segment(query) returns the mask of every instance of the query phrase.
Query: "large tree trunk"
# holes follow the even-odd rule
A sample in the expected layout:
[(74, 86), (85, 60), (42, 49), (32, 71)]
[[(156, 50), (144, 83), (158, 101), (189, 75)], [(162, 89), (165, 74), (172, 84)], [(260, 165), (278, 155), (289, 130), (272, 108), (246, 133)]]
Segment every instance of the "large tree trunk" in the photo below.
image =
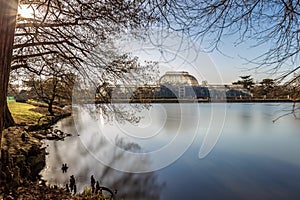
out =
[(4, 128), (9, 128), (7, 127), (14, 126), (15, 124), (15, 122), (11, 114), (7, 105), (6, 103), (4, 113)]
[(16, 18), (18, 6), (18, 0), (0, 0), (0, 150), (1, 148), (2, 131), (4, 126), (4, 120), (7, 101), (6, 103), (6, 99), (7, 91), (9, 79), (10, 69), (12, 58), (13, 47), (15, 27), (16, 23)]

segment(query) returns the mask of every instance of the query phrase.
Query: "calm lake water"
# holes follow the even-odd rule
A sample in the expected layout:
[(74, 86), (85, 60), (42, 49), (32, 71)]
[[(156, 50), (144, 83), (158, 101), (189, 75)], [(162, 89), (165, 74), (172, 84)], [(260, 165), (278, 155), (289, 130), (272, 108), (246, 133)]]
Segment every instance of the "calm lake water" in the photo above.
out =
[[(123, 121), (112, 120), (108, 122), (100, 115), (93, 118), (83, 111), (76, 114), (75, 124), (73, 118), (66, 118), (55, 126), (72, 135), (63, 141), (47, 141), (49, 155), (47, 157), (47, 166), (41, 175), (51, 184), (58, 184), (65, 185), (69, 180), (70, 175), (75, 175), (77, 187), (80, 191), (90, 183), (90, 176), (93, 175), (102, 185), (118, 190), (117, 197), (131, 200), (152, 199), (172, 200), (183, 199), (197, 200), (204, 199), (300, 199), (300, 121), (291, 116), (286, 116), (272, 123), (277, 117), (288, 112), (292, 104), (265, 103), (261, 104), (220, 104), (155, 104), (147, 110), (140, 113), (143, 117), (139, 123), (134, 125)], [(67, 163), (69, 168), (67, 173), (62, 173), (61, 168), (62, 163)], [(116, 150), (116, 146), (120, 149), (125, 149), (126, 153)], [(136, 158), (132, 153), (137, 153)], [(135, 171), (141, 173), (131, 173)]]

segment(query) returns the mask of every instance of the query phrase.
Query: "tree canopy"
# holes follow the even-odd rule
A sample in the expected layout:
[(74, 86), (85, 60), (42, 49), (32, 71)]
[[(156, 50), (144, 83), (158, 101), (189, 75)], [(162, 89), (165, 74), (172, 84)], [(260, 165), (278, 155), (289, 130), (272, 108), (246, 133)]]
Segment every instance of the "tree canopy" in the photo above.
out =
[[(182, 32), (195, 39), (208, 45), (208, 50), (218, 49), (223, 39), (232, 34), (236, 39), (236, 45), (249, 41), (254, 42), (253, 47), (258, 48), (265, 43), (271, 47), (260, 56), (250, 61), (256, 63), (258, 67), (270, 67), (276, 71), (282, 66), (288, 66), (293, 69), (299, 60), (299, 1), (284, 0), (280, 1), (264, 1), (260, 0), (250, 1), (223, 0), (199, 1), (194, 0), (188, 1), (183, 0), (149, 1), (142, 0), (126, 1), (115, 0), (111, 1), (103, 0), (37, 0), (33, 1), (21, 0), (20, 3), (32, 10), (32, 17), (26, 17), (18, 14), (15, 36), (12, 66), (12, 70), (24, 69), (37, 74), (43, 74), (47, 66), (54, 62), (62, 62), (67, 67), (87, 75), (89, 71), (100, 71), (101, 75), (97, 78), (103, 82), (122, 78), (126, 80), (125, 74), (133, 71), (132, 67), (136, 61), (131, 57), (122, 53), (114, 47), (115, 40), (119, 35), (127, 34), (133, 30), (146, 28), (155, 24), (162, 29), (168, 28)], [(294, 70), (286, 70), (284, 77), (298, 71), (299, 67)], [(138, 69), (140, 75), (146, 72)]]
[(44, 68), (54, 62), (63, 62), (68, 69), (72, 69), (86, 75), (92, 74), (95, 70), (102, 73), (98, 77), (100, 81), (115, 80), (126, 80), (125, 75), (132, 71), (143, 81), (146, 77), (141, 69), (135, 66), (144, 67), (136, 64), (136, 59), (114, 48), (114, 39), (120, 34), (126, 34), (132, 30), (146, 28), (155, 24), (160, 28), (180, 31), (199, 41), (209, 45), (209, 50), (218, 50), (223, 39), (228, 35), (236, 36), (236, 45), (249, 41), (254, 41), (254, 48), (266, 44), (270, 46), (262, 55), (252, 60), (258, 67), (265, 66), (277, 70), (282, 66), (288, 67), (284, 77), (292, 73), (299, 71), (300, 67), (294, 66), (299, 64), (300, 43), (299, 38), (300, 30), (299, 26), (300, 4), (299, 0), (272, 0), (268, 1), (258, 0), (249, 1), (245, 0), (213, 0), (207, 1), (189, 0), (166, 0), (162, 1), (134, 0), (34, 0), (22, 0), (18, 2), (25, 5), (32, 10), (32, 17), (27, 17), (20, 15), (16, 15), (18, 1), (12, 1), (0, 0), (1, 44), (1, 88), (0, 113), (2, 119), (5, 108), (5, 97), (7, 92), (8, 80), (10, 70), (22, 74), (26, 70), (41, 75), (45, 73)]
[[(155, 21), (154, 12), (149, 12), (149, 1), (89, 0), (37, 0), (29, 1), (25, 0), (17, 1), (12, 1), (0, 0), (1, 44), (1, 71), (0, 130), (2, 130), (3, 122), (8, 122), (7, 113), (6, 96), (9, 77), (10, 73), (16, 73), (20, 76), (30, 73), (34, 73), (39, 76), (52, 76), (55, 72), (56, 65), (52, 63), (63, 63), (64, 71), (68, 71), (76, 72), (87, 77), (97, 74), (97, 81), (118, 80), (126, 80), (125, 75), (131, 73), (135, 75), (137, 79), (143, 80), (147, 80), (143, 73), (144, 66), (137, 63), (137, 59), (124, 52), (118, 51), (114, 46), (114, 40), (118, 35), (130, 32), (132, 30), (147, 27), (151, 22)], [(28, 16), (17, 15), (17, 9), (19, 4), (25, 5), (29, 9), (31, 9), (32, 15)], [(148, 63), (145, 68), (151, 67)]]
[(113, 38), (122, 32), (129, 31), (136, 28), (141, 28), (151, 21), (151, 17), (147, 15), (146, 11), (133, 1), (121, 1), (115, 0), (111, 1), (87, 0), (74, 0), (70, 1), (62, 0), (47, 0), (43, 1), (21, 1), (20, 4), (25, 4), (27, 8), (32, 10), (32, 17), (24, 17), (18, 14), (13, 49), (14, 49), (11, 70), (23, 69), (40, 74), (44, 74), (44, 68), (54, 62), (63, 62), (65, 67), (70, 67), (76, 70), (81, 69), (82, 71), (88, 67), (92, 67), (120, 75), (124, 71), (127, 66), (108, 68), (109, 63), (115, 60), (121, 59), (126, 60), (123, 55), (113, 48)]
[(267, 1), (259, 0), (255, 0), (251, 1), (247, 0), (215, 0), (203, 1), (193, 0), (189, 1), (181, 0), (170, 0), (166, 2), (167, 11), (166, 20), (170, 26), (177, 30), (180, 30), (207, 44), (210, 50), (218, 49), (224, 38), (229, 35), (234, 35), (236, 39), (236, 45), (249, 41), (253, 42), (253, 47), (259, 48), (264, 45), (271, 46), (262, 55), (252, 60), (259, 66), (267, 66), (278, 67), (286, 65), (298, 65), (300, 48), (299, 36), (300, 32), (300, 26), (299, 22), (300, 14), (300, 2), (297, 0), (271, 0)]

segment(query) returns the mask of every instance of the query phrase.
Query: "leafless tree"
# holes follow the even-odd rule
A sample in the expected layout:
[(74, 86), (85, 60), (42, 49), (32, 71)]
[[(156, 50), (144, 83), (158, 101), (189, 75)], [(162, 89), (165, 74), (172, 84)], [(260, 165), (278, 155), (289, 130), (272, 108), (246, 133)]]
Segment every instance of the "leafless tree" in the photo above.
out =
[[(124, 53), (117, 52), (113, 46), (113, 39), (119, 34), (127, 32), (133, 29), (141, 28), (145, 27), (156, 20), (147, 8), (147, 1), (123, 1), (115, 0), (111, 1), (101, 0), (73, 0), (69, 1), (63, 0), (39, 0), (29, 1), (25, 0), (17, 1), (12, 1), (0, 0), (1, 10), (0, 18), (1, 22), (1, 81), (0, 122), (0, 131), (3, 127), (3, 123), (13, 120), (7, 113), (9, 113), (6, 104), (6, 96), (9, 77), (10, 72), (24, 70), (35, 73), (42, 76), (45, 66), (52, 64), (54, 58), (58, 58), (67, 67), (88, 76), (95, 70), (101, 71), (103, 75), (99, 76), (100, 80), (105, 78), (106, 75), (117, 77), (122, 77), (124, 73), (131, 70), (125, 63), (133, 58), (127, 57), (127, 60), (117, 66), (112, 65), (113, 61), (123, 59)], [(16, 14), (18, 3), (26, 5), (33, 13), (32, 17), (27, 18)]]
[(45, 102), (48, 106), (48, 111), (51, 116), (54, 116), (53, 104), (59, 104), (63, 101), (70, 104), (72, 100), (72, 91), (74, 83), (76, 76), (70, 72), (68, 73), (59, 71), (63, 68), (57, 67), (56, 66), (55, 73), (51, 70), (51, 74), (46, 77), (37, 76), (36, 74), (29, 74), (29, 80), (24, 81), (26, 86), (31, 90), (30, 94), (34, 94), (31, 98)]
[[(256, 63), (258, 67), (270, 67), (276, 71), (283, 67), (287, 70), (284, 75), (293, 73), (294, 64), (299, 61), (300, 44), (299, 39), (299, 19), (300, 11), (299, 0), (272, 0), (268, 1), (258, 0), (221, 0), (200, 1), (196, 0), (174, 0), (152, 1), (140, 0), (126, 1), (114, 0), (110, 1), (102, 0), (37, 0), (31, 1), (21, 0), (20, 3), (28, 5), (34, 11), (33, 18), (17, 17), (17, 23), (15, 31), (15, 19), (18, 0), (11, 1), (1, 0), (0, 18), (1, 22), (1, 75), (1, 94), (5, 97), (9, 70), (26, 69), (38, 73), (43, 70), (41, 63), (50, 63), (54, 54), (74, 69), (85, 69), (80, 73), (87, 73), (91, 68), (85, 66), (101, 68), (106, 72), (119, 76), (123, 74), (124, 68), (108, 68), (110, 61), (119, 59), (121, 54), (109, 47), (113, 40), (113, 36), (133, 29), (146, 27), (156, 22), (162, 27), (184, 32), (196, 40), (206, 43), (210, 41), (208, 50), (219, 50), (220, 44), (224, 36), (231, 35), (238, 36), (236, 41), (237, 45), (249, 40), (257, 42), (252, 46), (258, 48), (265, 43), (272, 46), (261, 55), (249, 61)], [(1, 96), (0, 107), (0, 113), (4, 113), (5, 107), (5, 98)], [(3, 114), (1, 114), (0, 122), (3, 122)], [(14, 45), (12, 41), (15, 32)], [(98, 50), (94, 51), (97, 46)], [(13, 57), (11, 53), (13, 49)]]
[(223, 37), (229, 35), (236, 35), (236, 44), (242, 43), (248, 40), (255, 41), (254, 47), (258, 47), (263, 44), (272, 44), (271, 48), (259, 57), (254, 60), (261, 66), (282, 66), (287, 63), (298, 63), (300, 47), (299, 46), (299, 28), (300, 2), (291, 0), (269, 0), (271, 1), (255, 0), (251, 1), (247, 0), (215, 0), (203, 1), (193, 0), (189, 1), (181, 0), (170, 0), (165, 3), (167, 11), (165, 15), (167, 24), (174, 29), (182, 31), (202, 41), (210, 41), (209, 46), (211, 50), (218, 49)]

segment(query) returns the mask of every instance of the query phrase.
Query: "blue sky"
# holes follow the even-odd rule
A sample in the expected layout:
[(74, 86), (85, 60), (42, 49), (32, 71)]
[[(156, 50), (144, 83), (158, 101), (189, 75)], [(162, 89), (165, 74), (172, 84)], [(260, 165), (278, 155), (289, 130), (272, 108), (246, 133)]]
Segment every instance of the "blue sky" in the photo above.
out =
[(187, 37), (175, 32), (163, 31), (154, 30), (150, 34), (150, 36), (145, 41), (136, 40), (126, 36), (122, 47), (120, 47), (126, 51), (130, 51), (134, 55), (139, 57), (141, 62), (145, 60), (159, 61), (161, 75), (168, 71), (187, 71), (196, 77), (200, 83), (204, 80), (211, 84), (229, 84), (238, 80), (240, 75), (252, 75), (255, 81), (260, 81), (264, 78), (274, 78), (267, 74), (263, 73), (263, 69), (259, 72), (252, 69), (258, 66), (247, 62), (246, 58), (250, 60), (260, 55), (268, 48), (267, 43), (263, 46), (252, 48), (254, 41), (247, 41), (244, 43), (237, 46), (233, 45), (237, 36), (231, 36), (223, 39), (223, 40), (220, 44), (221, 53), (217, 51), (209, 52), (205, 52), (201, 45)]
[(225, 83), (230, 83), (239, 79), (239, 76), (244, 75), (251, 75), (257, 82), (267, 77), (273, 77), (263, 72), (265, 71), (262, 67), (259, 71), (254, 69), (259, 65), (251, 63), (246, 59), (251, 60), (255, 58), (260, 55), (268, 48), (266, 44), (264, 46), (253, 48), (255, 47), (251, 47), (251, 43), (250, 41), (240, 45), (236, 46), (234, 44), (234, 38), (227, 38), (229, 39), (224, 39), (220, 47), (221, 52), (215, 51), (209, 54), (211, 58), (222, 75), (223, 79)]

